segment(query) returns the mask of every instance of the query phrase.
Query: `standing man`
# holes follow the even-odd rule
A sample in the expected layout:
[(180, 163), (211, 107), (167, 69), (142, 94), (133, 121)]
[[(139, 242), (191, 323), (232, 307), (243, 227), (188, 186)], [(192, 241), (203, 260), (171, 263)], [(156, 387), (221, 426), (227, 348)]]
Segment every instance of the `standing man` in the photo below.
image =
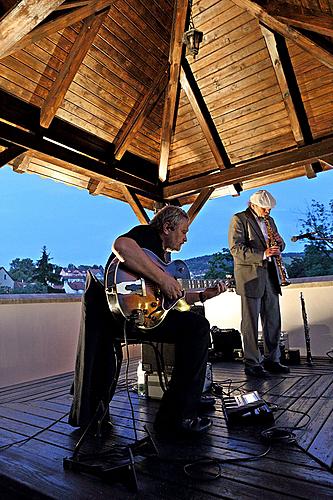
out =
[[(196, 434), (207, 430), (211, 424), (211, 419), (198, 416), (198, 411), (205, 378), (210, 337), (210, 325), (205, 317), (190, 311), (181, 312), (172, 308), (168, 313), (161, 324), (147, 332), (135, 326), (130, 338), (163, 342), (170, 342), (175, 344), (175, 364), (168, 390), (164, 393), (155, 422), (155, 429), (159, 432), (182, 432)], [(164, 296), (174, 300), (183, 297), (183, 292), (179, 282), (160, 267), (142, 249), (147, 249), (151, 251), (165, 263), (169, 261), (169, 251), (178, 251), (187, 240), (189, 225), (188, 215), (181, 208), (174, 206), (166, 206), (157, 213), (148, 225), (137, 226), (115, 240), (113, 247), (113, 253), (109, 259), (106, 269), (107, 270), (115, 257), (130, 271), (155, 283)], [(203, 291), (191, 291), (186, 293), (186, 301), (190, 305), (198, 301), (202, 302), (225, 291), (226, 287), (222, 282), (214, 287), (207, 288)]]
[[(250, 376), (265, 378), (271, 373), (289, 373), (289, 368), (280, 363), (280, 350), (279, 343), (281, 331), (281, 322), (279, 302), (280, 286), (279, 274), (274, 258), (279, 257), (285, 247), (285, 243), (279, 234), (274, 221), (270, 216), (270, 211), (277, 204), (274, 198), (267, 190), (259, 190), (250, 197), (249, 206), (245, 211), (235, 214), (231, 221), (229, 229), (229, 247), (234, 260), (234, 270), (237, 294), (241, 295), (241, 329), (244, 353), (245, 373)], [(258, 324), (259, 314), (262, 322), (264, 349), (264, 358), (262, 364), (262, 357), (258, 348)], [(274, 243), (270, 246), (271, 235), (274, 235)]]

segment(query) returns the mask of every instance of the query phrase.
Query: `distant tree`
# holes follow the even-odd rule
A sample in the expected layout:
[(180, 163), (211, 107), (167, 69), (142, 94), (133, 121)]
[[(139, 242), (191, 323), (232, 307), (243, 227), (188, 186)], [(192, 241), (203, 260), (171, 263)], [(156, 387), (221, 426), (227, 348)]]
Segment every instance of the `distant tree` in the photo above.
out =
[(77, 269), (75, 268), (77, 267), (73, 264), (71, 263), (69, 264), (68, 264), (67, 268), (72, 271), (73, 270)]
[(18, 294), (44, 294), (48, 293), (48, 288), (46, 285), (36, 282), (38, 283), (30, 283), (22, 288), (15, 288), (9, 293)]
[(300, 219), (302, 231), (309, 233), (315, 233), (313, 236), (314, 239), (309, 239), (309, 243), (305, 244), (303, 257), (294, 257), (289, 265), (286, 266), (290, 277), (306, 277), (330, 275), (333, 274), (333, 244), (332, 240), (333, 234), (333, 200), (330, 201), (327, 209), (323, 203), (313, 200), (304, 218)]
[(41, 258), (36, 262), (36, 268), (34, 276), (34, 280), (46, 286), (48, 283), (56, 285), (61, 283), (60, 275), (61, 267), (54, 265), (50, 262), (52, 259), (47, 251), (46, 246), (43, 246)]
[(226, 274), (233, 274), (233, 259), (231, 254), (228, 248), (222, 248), (221, 252), (215, 253), (209, 261), (209, 266), (208, 270), (205, 275), (205, 278), (210, 279), (221, 278), (225, 278)]
[(10, 264), (10, 268), (9, 272), (12, 277), (15, 281), (22, 281), (28, 283), (32, 282), (35, 271), (35, 266), (32, 259), (28, 258), (21, 259), (16, 257)]

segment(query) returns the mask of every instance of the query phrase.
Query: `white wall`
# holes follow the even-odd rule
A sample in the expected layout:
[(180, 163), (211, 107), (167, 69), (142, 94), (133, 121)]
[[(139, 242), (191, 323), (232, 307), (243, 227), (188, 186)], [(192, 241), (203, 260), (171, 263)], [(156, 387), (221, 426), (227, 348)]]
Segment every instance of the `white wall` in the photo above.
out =
[[(58, 294), (50, 294), (50, 296), (36, 295), (34, 299), (20, 298), (25, 296), (19, 295), (15, 296), (14, 302), (1, 298), (0, 307), (0, 387), (17, 383), (67, 372), (73, 370), (78, 336), (80, 316), (81, 298), (69, 299), (65, 295), (64, 299)], [(49, 301), (44, 301), (46, 296)]]
[[(58, 294), (46, 295), (0, 295), (0, 387), (68, 372), (74, 370), (76, 352), (81, 312), (81, 297)], [(282, 329), (288, 333), (290, 347), (300, 349), (302, 355), (306, 355), (303, 323), (299, 296), (302, 290), (305, 301), (311, 337), (311, 347), (313, 356), (324, 356), (327, 351), (333, 348), (333, 280), (304, 283), (295, 283), (283, 289), (283, 295), (281, 299)], [(211, 324), (223, 328), (234, 328), (240, 330), (240, 297), (230, 291), (205, 303), (206, 315)], [(131, 356), (139, 355), (140, 346), (131, 346)]]
[[(81, 300), (82, 296), (61, 294), (33, 295), (6, 295), (0, 295), (0, 387), (69, 372), (74, 370), (81, 314)], [(129, 346), (131, 358), (140, 354), (140, 346)], [(124, 359), (127, 353), (124, 351)]]
[[(283, 288), (283, 294), (280, 300), (282, 323), (282, 330), (288, 333), (290, 348), (300, 349), (302, 355), (306, 356), (304, 330), (300, 298), (300, 292), (302, 292), (305, 302), (310, 333), (311, 341), (311, 350), (313, 356), (325, 356), (326, 352), (333, 348), (333, 281), (315, 281), (314, 277), (311, 282), (301, 282), (295, 283)], [(225, 293), (205, 303), (206, 316), (210, 322), (212, 327), (214, 324), (220, 328), (234, 328), (240, 331), (241, 313), (240, 297), (232, 292), (225, 292)]]

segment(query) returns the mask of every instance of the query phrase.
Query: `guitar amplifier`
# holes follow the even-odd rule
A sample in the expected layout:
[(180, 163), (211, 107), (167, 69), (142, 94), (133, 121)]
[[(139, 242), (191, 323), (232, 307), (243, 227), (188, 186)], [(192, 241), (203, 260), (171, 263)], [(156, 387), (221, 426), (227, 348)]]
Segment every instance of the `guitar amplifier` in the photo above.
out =
[(260, 424), (267, 423), (272, 424), (274, 421), (273, 413), (265, 401), (261, 399), (257, 391), (234, 396), (222, 396), (222, 408), (227, 424)]
[[(160, 383), (160, 378), (157, 372), (146, 372), (145, 375), (146, 384), (145, 391), (146, 396), (153, 399), (161, 399), (163, 395), (163, 390)], [(203, 389), (203, 393), (210, 391), (212, 387), (213, 383), (213, 376), (212, 365), (208, 361), (206, 368), (205, 380)], [(165, 385), (165, 381), (162, 375), (162, 380)], [(170, 379), (171, 374), (168, 378)]]

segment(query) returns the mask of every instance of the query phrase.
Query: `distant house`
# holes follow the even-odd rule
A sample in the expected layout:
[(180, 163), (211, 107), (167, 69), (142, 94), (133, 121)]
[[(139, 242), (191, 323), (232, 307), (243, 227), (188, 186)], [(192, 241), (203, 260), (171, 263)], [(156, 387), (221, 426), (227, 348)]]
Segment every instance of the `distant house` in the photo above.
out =
[(81, 294), (84, 292), (85, 286), (85, 282), (81, 281), (75, 281), (69, 282), (65, 281), (64, 284), (64, 289), (66, 294)]
[(68, 268), (62, 268), (60, 274), (65, 292), (73, 294), (74, 293), (79, 294), (84, 292), (87, 272), (89, 270), (98, 280), (103, 281), (104, 277), (104, 271), (102, 267), (97, 267), (91, 268), (88, 266), (79, 266), (79, 268), (74, 267)]
[(9, 291), (13, 289), (15, 285), (15, 281), (14, 280), (6, 270), (4, 267), (0, 267), (0, 288), (4, 289), (7, 291)]

